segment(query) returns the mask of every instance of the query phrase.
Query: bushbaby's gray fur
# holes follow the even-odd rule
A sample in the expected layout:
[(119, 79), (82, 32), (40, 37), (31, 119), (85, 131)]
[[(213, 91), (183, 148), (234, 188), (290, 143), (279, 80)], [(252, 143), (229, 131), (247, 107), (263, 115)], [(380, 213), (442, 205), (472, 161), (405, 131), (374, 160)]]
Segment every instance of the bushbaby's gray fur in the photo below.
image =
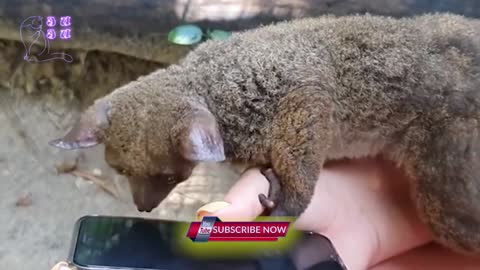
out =
[(398, 19), (373, 16), (324, 17), (285, 22), (235, 34), (228, 41), (204, 43), (178, 64), (143, 77), (120, 88), (98, 101), (84, 113), (78, 124), (64, 138), (51, 142), (59, 147), (69, 149), (106, 143), (106, 162), (129, 177), (135, 202), (140, 210), (151, 210), (159, 204), (176, 184), (186, 179), (199, 161), (224, 161), (243, 162), (253, 166), (271, 167), (273, 171), (264, 171), (271, 183), (270, 198), (259, 196), (266, 205), (274, 205), (274, 215), (300, 215), (309, 203), (324, 160), (346, 157), (350, 158), (381, 154), (405, 167), (413, 179), (412, 192), (420, 215), (432, 230), (436, 240), (458, 251), (480, 254), (480, 156), (480, 107), (480, 21), (448, 14)]

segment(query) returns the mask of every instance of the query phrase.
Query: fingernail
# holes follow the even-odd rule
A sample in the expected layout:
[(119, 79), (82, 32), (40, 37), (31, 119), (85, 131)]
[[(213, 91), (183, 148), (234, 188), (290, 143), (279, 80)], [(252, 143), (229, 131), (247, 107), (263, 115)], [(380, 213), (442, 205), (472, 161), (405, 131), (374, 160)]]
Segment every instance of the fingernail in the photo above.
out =
[(231, 205), (230, 203), (222, 201), (218, 201), (216, 202), (212, 202), (205, 205), (198, 209), (196, 213), (197, 215), (197, 219), (200, 220), (201, 220), (203, 216), (209, 215), (213, 215), (218, 211), (223, 209)]

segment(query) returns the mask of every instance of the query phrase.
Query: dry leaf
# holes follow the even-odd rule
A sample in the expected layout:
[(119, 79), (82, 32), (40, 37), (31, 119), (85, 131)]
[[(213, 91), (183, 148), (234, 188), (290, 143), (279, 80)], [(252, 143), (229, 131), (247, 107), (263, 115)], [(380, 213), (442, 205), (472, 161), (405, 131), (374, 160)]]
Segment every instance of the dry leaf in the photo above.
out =
[(56, 264), (56, 265), (51, 268), (51, 270), (77, 270), (77, 267), (70, 265), (66, 262), (63, 261)]
[(57, 172), (57, 174), (65, 173), (69, 173), (73, 171), (77, 168), (77, 164), (78, 160), (77, 159), (73, 160), (65, 160), (54, 165)]
[(32, 198), (32, 194), (30, 193), (28, 193), (18, 198), (15, 204), (18, 207), (27, 207), (31, 205), (32, 205), (33, 202)]

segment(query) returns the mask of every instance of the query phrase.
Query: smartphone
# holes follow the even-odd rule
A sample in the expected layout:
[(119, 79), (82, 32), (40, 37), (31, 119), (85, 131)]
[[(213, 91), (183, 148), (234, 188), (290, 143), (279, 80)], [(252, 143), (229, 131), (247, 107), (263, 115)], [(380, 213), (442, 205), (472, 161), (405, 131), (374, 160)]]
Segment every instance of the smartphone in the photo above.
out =
[[(261, 270), (265, 269), (280, 270), (347, 270), (330, 241), (324, 236), (308, 232), (299, 231), (299, 235), (294, 242), (280, 248), (275, 248), (276, 243), (271, 243), (263, 249), (260, 243), (251, 242), (245, 243), (195, 243), (186, 236), (190, 223), (166, 220), (149, 219), (134, 217), (104, 216), (85, 216), (76, 221), (73, 238), (69, 254), (69, 262), (81, 270), (105, 270), (112, 269), (123, 270), (213, 270), (218, 269), (241, 270)], [(240, 256), (237, 251), (254, 251)]]

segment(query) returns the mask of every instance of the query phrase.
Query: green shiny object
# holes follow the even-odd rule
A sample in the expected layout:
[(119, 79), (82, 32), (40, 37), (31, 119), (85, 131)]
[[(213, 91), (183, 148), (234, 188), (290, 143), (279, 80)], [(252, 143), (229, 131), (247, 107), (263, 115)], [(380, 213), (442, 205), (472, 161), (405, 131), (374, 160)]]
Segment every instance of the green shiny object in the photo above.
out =
[(192, 45), (197, 43), (201, 41), (202, 39), (203, 33), (200, 27), (199, 27), (195, 25), (182, 25), (176, 27), (169, 32), (168, 37), (169, 42), (171, 42), (175, 44), (184, 45)]
[(208, 35), (210, 39), (215, 40), (224, 40), (228, 39), (231, 35), (232, 33), (227, 31), (219, 30), (212, 30), (214, 31), (209, 31)]

